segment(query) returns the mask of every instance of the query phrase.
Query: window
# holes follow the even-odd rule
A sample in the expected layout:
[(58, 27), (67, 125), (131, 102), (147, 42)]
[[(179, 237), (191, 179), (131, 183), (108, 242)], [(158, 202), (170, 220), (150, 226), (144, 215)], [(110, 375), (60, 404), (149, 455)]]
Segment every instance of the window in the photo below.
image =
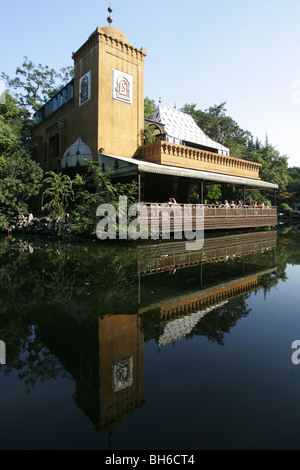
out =
[(43, 156), (44, 162), (47, 161), (47, 143), (44, 143), (43, 148)]
[(59, 108), (73, 98), (74, 92), (73, 85), (74, 81), (73, 80), (50, 100), (39, 110), (35, 113), (34, 118), (34, 124), (37, 125)]
[(59, 156), (59, 134), (56, 134), (56, 135), (50, 138), (49, 141), (49, 157), (52, 158), (58, 158)]
[(31, 151), (32, 159), (37, 162), (38, 160), (38, 150), (37, 146), (36, 146), (32, 148)]
[(62, 104), (66, 103), (67, 99), (67, 90), (65, 87), (62, 91)]

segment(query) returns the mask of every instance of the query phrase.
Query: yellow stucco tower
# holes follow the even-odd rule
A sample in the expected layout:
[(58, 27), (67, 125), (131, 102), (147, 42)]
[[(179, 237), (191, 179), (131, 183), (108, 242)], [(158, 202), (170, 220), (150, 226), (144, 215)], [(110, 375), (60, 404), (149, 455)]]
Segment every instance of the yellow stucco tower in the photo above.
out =
[(110, 26), (102, 28), (98, 27), (90, 36), (86, 42), (73, 54), (74, 64), (74, 80), (62, 90), (36, 113), (35, 120), (35, 126), (32, 135), (37, 159), (45, 169), (56, 169), (86, 165), (85, 158), (92, 159), (98, 162), (98, 155), (103, 152), (107, 155), (127, 157), (133, 157), (137, 149), (142, 143), (141, 133), (144, 127), (144, 59), (147, 51), (131, 46), (126, 36), (119, 30)]
[(131, 46), (125, 35), (119, 29), (110, 26), (102, 28), (98, 27), (89, 38), (73, 56), (75, 69), (74, 84), (74, 95), (79, 97), (77, 104), (80, 129), (83, 139), (88, 143), (92, 134), (92, 138), (96, 140), (96, 150), (104, 149), (105, 154), (120, 156), (132, 157), (141, 142), (141, 132), (144, 126), (144, 63), (145, 51)]

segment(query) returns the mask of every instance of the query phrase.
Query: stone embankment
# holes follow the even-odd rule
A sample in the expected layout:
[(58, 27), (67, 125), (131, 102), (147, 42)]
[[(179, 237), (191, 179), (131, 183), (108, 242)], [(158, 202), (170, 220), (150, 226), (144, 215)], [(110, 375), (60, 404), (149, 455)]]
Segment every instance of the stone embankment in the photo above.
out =
[[(46, 216), (39, 217), (35, 217), (33, 214), (29, 214), (29, 216), (20, 215), (16, 218), (12, 220), (9, 228), (7, 232), (20, 233), (40, 234), (51, 235), (57, 235), (60, 222), (59, 220), (55, 221)], [(70, 235), (75, 232), (70, 223), (62, 224), (63, 228), (62, 232), (66, 235)]]

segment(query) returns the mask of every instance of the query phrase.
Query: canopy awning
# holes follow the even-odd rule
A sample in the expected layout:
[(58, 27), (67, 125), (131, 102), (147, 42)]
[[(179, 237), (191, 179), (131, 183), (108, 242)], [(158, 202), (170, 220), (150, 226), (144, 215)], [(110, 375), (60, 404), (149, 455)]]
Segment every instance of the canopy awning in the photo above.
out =
[(99, 165), (104, 172), (112, 176), (122, 176), (134, 174), (138, 172), (175, 176), (201, 180), (213, 183), (225, 183), (243, 186), (253, 189), (259, 189), (263, 190), (272, 189), (278, 189), (278, 185), (271, 183), (259, 180), (210, 172), (163, 165), (145, 161), (125, 157), (110, 155), (99, 154)]

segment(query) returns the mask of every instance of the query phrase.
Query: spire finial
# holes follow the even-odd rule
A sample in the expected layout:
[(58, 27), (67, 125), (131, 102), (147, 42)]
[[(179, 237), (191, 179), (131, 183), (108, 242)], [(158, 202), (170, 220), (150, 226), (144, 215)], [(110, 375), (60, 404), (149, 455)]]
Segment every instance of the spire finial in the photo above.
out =
[[(113, 21), (112, 17), (109, 15), (107, 19), (107, 21), (109, 24), (110, 27)], [(108, 8), (108, 11), (110, 14), (114, 11), (113, 10), (111, 6), (111, 2)]]

